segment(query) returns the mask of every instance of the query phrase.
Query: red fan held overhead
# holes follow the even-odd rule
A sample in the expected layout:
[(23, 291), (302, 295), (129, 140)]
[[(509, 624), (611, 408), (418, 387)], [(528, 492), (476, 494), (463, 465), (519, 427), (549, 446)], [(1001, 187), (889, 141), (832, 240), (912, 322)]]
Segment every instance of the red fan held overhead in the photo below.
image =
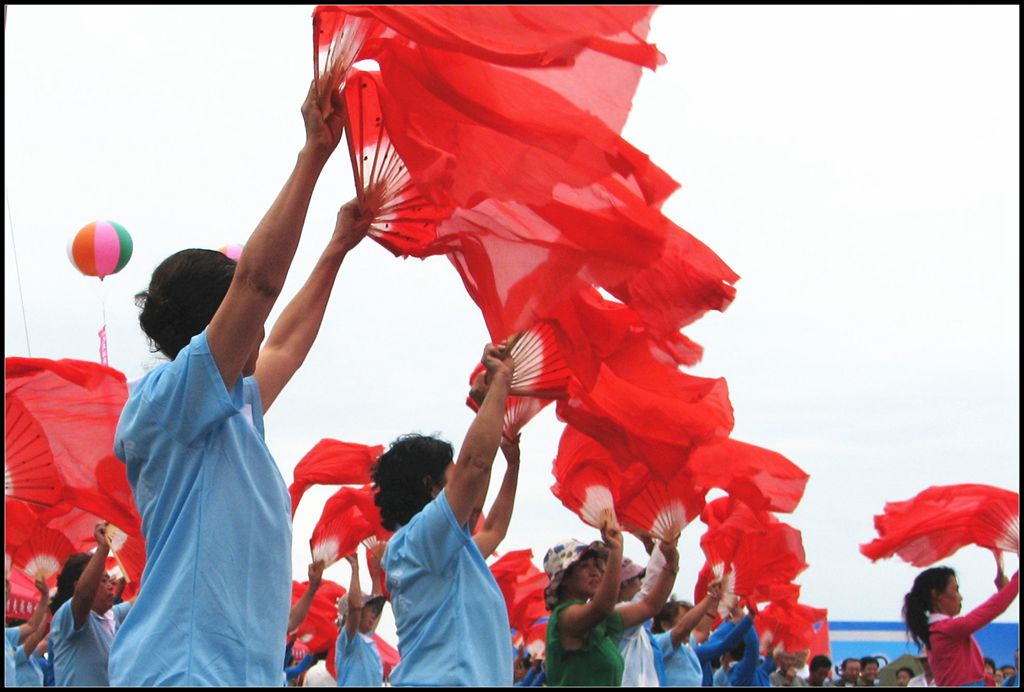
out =
[(653, 475), (647, 478), (639, 492), (624, 500), (617, 506), (618, 517), (624, 527), (638, 534), (645, 534), (669, 543), (675, 542), (685, 527), (699, 515), (704, 506), (704, 490), (694, 486), (689, 473), (681, 465), (675, 474), (665, 479)]
[(56, 586), (56, 576), (62, 568), (66, 560), (73, 552), (73, 545), (60, 531), (37, 525), (27, 539), (13, 555), (13, 564), (34, 580), (41, 580), (52, 586)]
[(345, 130), (360, 209), (371, 220), (368, 235), (397, 256), (425, 256), (428, 246), (435, 239), (437, 224), (452, 214), (452, 209), (432, 204), (420, 193), (405, 164), (399, 156), (388, 133), (378, 94), (381, 87), (373, 74), (351, 69), (344, 90), (347, 120)]
[(764, 644), (762, 648), (772, 651), (778, 649), (794, 653), (812, 649), (818, 637), (815, 625), (826, 620), (827, 610), (810, 607), (797, 602), (798, 590), (793, 598), (771, 602), (758, 612), (756, 627)]
[(895, 555), (918, 567), (926, 567), (954, 553), (966, 545), (977, 545), (995, 551), (1009, 551), (1019, 554), (1019, 494), (980, 483), (930, 487), (909, 500), (886, 503), (883, 513), (875, 516), (875, 527), (880, 537), (859, 547), (863, 555), (874, 561)]
[(723, 489), (733, 498), (741, 500), (753, 509), (782, 512), (793, 512), (802, 497), (809, 475), (785, 457), (773, 451), (727, 438), (723, 438), (699, 445), (690, 453), (687, 464), (693, 483), (706, 489), (715, 488)]
[(594, 440), (571, 427), (566, 425), (559, 444), (558, 454), (553, 464), (553, 474), (556, 481), (551, 490), (567, 508), (573, 511), (586, 523), (600, 529), (610, 517), (617, 525), (616, 508), (622, 502), (638, 492), (647, 478), (647, 469), (639, 464), (630, 464), (623, 470), (609, 451)]
[(312, 557), (315, 562), (323, 562), (325, 567), (356, 551), (361, 542), (373, 536), (385, 539), (390, 535), (381, 525), (379, 510), (374, 503), (372, 489), (369, 485), (359, 488), (343, 487), (326, 502), (322, 515), (315, 528), (310, 541)]
[(44, 431), (35, 419), (18, 399), (8, 397), (5, 403), (5, 496), (43, 505), (54, 505), (59, 501), (63, 485)]

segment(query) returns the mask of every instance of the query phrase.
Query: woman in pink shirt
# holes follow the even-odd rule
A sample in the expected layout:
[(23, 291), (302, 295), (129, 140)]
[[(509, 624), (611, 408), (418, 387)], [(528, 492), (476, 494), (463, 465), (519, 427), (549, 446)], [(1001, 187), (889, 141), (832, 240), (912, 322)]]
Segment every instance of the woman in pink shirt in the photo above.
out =
[(982, 651), (972, 635), (1009, 607), (1019, 592), (1019, 570), (1008, 582), (1000, 568), (996, 578), (997, 593), (970, 613), (960, 616), (962, 599), (954, 570), (947, 567), (936, 567), (925, 570), (915, 579), (912, 590), (905, 596), (903, 614), (909, 632), (916, 643), (925, 646), (936, 686), (994, 686), (994, 680), (985, 675)]

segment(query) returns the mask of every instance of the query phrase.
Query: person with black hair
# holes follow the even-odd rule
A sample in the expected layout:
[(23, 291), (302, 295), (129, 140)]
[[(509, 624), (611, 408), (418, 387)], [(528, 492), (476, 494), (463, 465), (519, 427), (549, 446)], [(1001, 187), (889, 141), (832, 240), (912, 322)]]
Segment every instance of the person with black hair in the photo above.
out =
[[(40, 597), (33, 612), (28, 621), (5, 628), (5, 683), (10, 686), (43, 686), (43, 672), (33, 664), (35, 650), (47, 634), (46, 614), (49, 610), (50, 597), (49, 588), (43, 580), (35, 579), (35, 587), (40, 593)], [(5, 576), (5, 612), (10, 593), (10, 580)]]
[(655, 643), (663, 655), (666, 681), (665, 686), (701, 686), (703, 679), (702, 661), (696, 650), (696, 640), (690, 638), (695, 627), (704, 619), (706, 614), (716, 612), (720, 598), (720, 584), (716, 582), (709, 586), (708, 594), (694, 607), (691, 603), (672, 600), (668, 602), (654, 619), (652, 627)]
[(379, 687), (383, 685), (384, 674), (382, 661), (373, 634), (379, 622), (386, 600), (383, 595), (375, 594), (366, 599), (360, 586), (358, 554), (354, 553), (345, 557), (351, 568), (352, 574), (348, 593), (338, 601), (338, 622), (339, 632), (336, 644), (335, 666), (337, 673), (337, 687)]
[(820, 654), (813, 657), (808, 666), (809, 671), (807, 679), (806, 679), (808, 686), (827, 686), (832, 672), (832, 663), (828, 656)]
[(503, 345), (487, 344), (482, 359), (486, 374), (473, 385), (486, 387), (480, 406), (464, 440), (455, 464), (451, 444), (431, 436), (408, 435), (398, 438), (378, 460), (372, 472), (376, 504), (381, 512), (383, 526), (396, 532), (389, 540), (382, 561), (396, 625), (401, 660), (390, 676), (393, 685), (511, 686), (513, 661), (507, 610), (499, 588), (471, 532), (473, 515), (483, 506), (493, 463), (500, 443), (505, 410), (514, 366)]
[(858, 686), (875, 686), (879, 684), (878, 677), (879, 667), (879, 660), (873, 656), (865, 656), (860, 659), (861, 672), (857, 682)]
[(265, 442), (264, 416), (305, 359), (319, 331), (334, 282), (345, 256), (366, 236), (367, 224), (354, 200), (341, 207), (333, 233), (307, 281), (279, 317), (262, 350), (265, 323), (283, 289), (318, 177), (342, 137), (344, 101), (336, 91), (324, 102), (313, 81), (302, 108), (306, 139), (287, 182), (248, 240), (237, 263), (218, 252), (191, 248), (171, 255), (155, 269), (147, 290), (139, 294), (140, 324), (155, 349), (171, 360), (149, 371), (131, 390), (115, 435), (114, 452), (125, 464), (149, 553), (136, 602), (112, 648), (109, 667), (111, 684), (122, 686), (279, 686), (285, 681), (280, 661), (291, 601), (291, 505), (285, 481)]
[(860, 676), (860, 659), (851, 657), (843, 659), (838, 668), (839, 677), (833, 682), (833, 686), (838, 687), (856, 687)]
[(908, 631), (917, 645), (924, 647), (937, 686), (986, 685), (983, 656), (973, 633), (986, 625), (1009, 607), (1018, 594), (1019, 571), (1008, 581), (998, 564), (995, 582), (998, 592), (967, 615), (960, 616), (962, 600), (956, 575), (953, 569), (944, 566), (930, 568), (920, 573), (915, 579), (911, 591), (904, 596), (903, 616)]
[(912, 668), (904, 666), (897, 669), (896, 674), (896, 686), (906, 687), (914, 677), (914, 672)]
[(94, 532), (97, 547), (92, 554), (76, 553), (68, 557), (57, 579), (57, 592), (49, 605), (53, 615), (48, 643), (49, 650), (53, 665), (56, 686), (109, 686), (108, 660), (114, 638), (132, 607), (132, 601), (113, 605), (113, 583), (104, 569), (109, 550), (104, 523), (96, 524)]

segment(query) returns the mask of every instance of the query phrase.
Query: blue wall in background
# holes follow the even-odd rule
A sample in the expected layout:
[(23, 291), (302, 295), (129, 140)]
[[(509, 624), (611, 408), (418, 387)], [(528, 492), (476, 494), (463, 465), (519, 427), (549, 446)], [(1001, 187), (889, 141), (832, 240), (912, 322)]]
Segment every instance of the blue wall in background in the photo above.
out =
[[(889, 662), (907, 653), (914, 654), (918, 652), (916, 645), (907, 638), (904, 622), (829, 621), (831, 648), (831, 658), (835, 664), (847, 657), (859, 658), (868, 655), (883, 655)], [(991, 623), (974, 634), (985, 656), (992, 658), (997, 666), (1013, 665), (1015, 651), (1019, 645), (1019, 623)]]

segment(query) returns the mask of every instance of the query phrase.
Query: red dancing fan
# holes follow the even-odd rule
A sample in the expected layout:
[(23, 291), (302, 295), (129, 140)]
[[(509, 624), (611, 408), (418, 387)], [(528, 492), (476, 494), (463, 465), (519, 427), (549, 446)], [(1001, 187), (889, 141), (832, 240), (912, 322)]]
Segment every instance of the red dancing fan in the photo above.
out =
[(363, 540), (371, 536), (385, 533), (381, 526), (380, 513), (374, 502), (371, 486), (359, 488), (342, 487), (325, 503), (323, 513), (314, 530), (310, 543), (313, 561), (323, 562), (325, 567), (354, 552)]
[(452, 209), (434, 205), (421, 195), (405, 164), (399, 156), (387, 131), (378, 93), (381, 88), (373, 74), (351, 69), (344, 90), (347, 120), (345, 130), (360, 209), (371, 218), (368, 235), (396, 256), (424, 256), (430, 243), (436, 236), (437, 223), (451, 215)]
[(53, 455), (44, 432), (39, 424), (17, 399), (7, 398), (5, 408), (5, 496), (44, 505), (57, 504), (61, 494), (62, 482), (54, 462)]
[[(540, 322), (528, 329), (514, 335), (507, 340), (506, 348), (513, 361), (514, 369), (510, 390), (511, 395), (519, 397), (533, 397), (553, 399), (565, 396), (570, 378), (572, 374), (560, 352), (555, 328), (550, 323)], [(479, 374), (485, 371), (485, 366), (479, 362), (471, 374), (470, 381), (471, 387)]]
[(544, 658), (546, 646), (546, 640), (548, 617), (541, 618), (528, 628), (523, 635), (524, 644), (532, 659)]
[(350, 16), (342, 8), (335, 6), (317, 6), (313, 14), (313, 36), (315, 77), (320, 101), (327, 108), (330, 104), (329, 95), (339, 90), (345, 82), (351, 67), (358, 59), (359, 54), (365, 43), (386, 31), (386, 27), (373, 19)]
[(637, 493), (648, 475), (646, 470), (641, 464), (630, 464), (623, 472), (609, 451), (597, 442), (570, 426), (566, 426), (561, 437), (557, 456), (553, 463), (553, 474), (556, 481), (551, 490), (564, 506), (574, 512), (586, 523), (599, 529), (610, 519), (617, 524), (616, 508), (623, 499)]
[(317, 443), (298, 463), (293, 471), (294, 479), (289, 489), (292, 501), (292, 512), (293, 516), (304, 492), (312, 485), (363, 485), (371, 482), (371, 468), (383, 451), (383, 445), (365, 445), (324, 438)]
[(638, 493), (620, 503), (617, 507), (618, 516), (624, 527), (640, 534), (646, 534), (665, 542), (671, 543), (676, 541), (684, 528), (701, 513), (704, 506), (704, 492), (693, 485), (690, 475), (681, 465), (677, 472), (666, 480), (652, 475), (647, 479)]
[(896, 555), (917, 567), (926, 567), (954, 553), (962, 547), (972, 544), (996, 551), (1010, 551), (1019, 554), (1019, 493), (981, 484), (960, 484), (930, 487), (909, 500), (886, 503), (882, 514), (876, 515), (874, 521), (879, 538), (860, 546), (860, 552), (873, 561)]
[[(313, 653), (319, 653), (328, 649), (333, 649), (339, 629), (335, 623), (337, 618), (337, 600), (346, 594), (346, 589), (333, 581), (326, 579), (322, 579), (320, 587), (314, 595), (307, 615), (289, 636), (293, 635)], [(299, 583), (293, 580), (291, 601), (293, 607), (308, 589), (308, 582)]]
[(726, 497), (709, 504), (705, 515), (715, 513), (718, 508), (725, 507), (730, 510), (724, 521), (711, 526), (700, 541), (710, 570), (720, 563), (724, 565), (723, 573), (732, 570), (735, 574), (735, 593), (753, 603), (761, 603), (779, 598), (791, 593), (793, 581), (807, 566), (800, 532), (787, 524), (780, 522), (768, 513), (756, 513), (744, 504)]
[(13, 552), (25, 542), (40, 522), (36, 511), (36, 507), (24, 501), (8, 497), (5, 500), (5, 519), (4, 523), (5, 537), (5, 553), (8, 557), (12, 556)]
[(38, 525), (13, 555), (13, 565), (19, 568), (29, 577), (47, 582), (52, 588), (56, 583), (56, 575), (62, 568), (65, 561), (74, 551), (72, 544), (62, 533), (56, 530)]
[(546, 574), (532, 564), (532, 549), (508, 552), (489, 566), (504, 598), (509, 616), (510, 627), (521, 632), (538, 619), (547, 613), (543, 592), (549, 581)]

